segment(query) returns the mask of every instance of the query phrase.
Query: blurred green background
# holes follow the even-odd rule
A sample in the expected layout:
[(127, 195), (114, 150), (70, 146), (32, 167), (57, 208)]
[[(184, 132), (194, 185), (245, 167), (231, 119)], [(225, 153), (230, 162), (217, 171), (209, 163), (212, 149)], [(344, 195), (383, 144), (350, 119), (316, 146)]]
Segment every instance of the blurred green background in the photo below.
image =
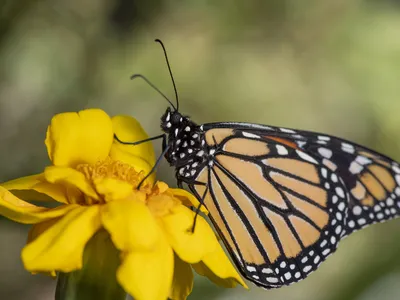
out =
[[(199, 123), (215, 121), (245, 121), (319, 131), (343, 137), (368, 146), (400, 161), (400, 80), (400, 1), (367, 0), (229, 0), (216, 1), (204, 0), (155, 0), (151, 1), (123, 0), (18, 0), (0, 0), (0, 181), (40, 172), (48, 161), (43, 141), (47, 124), (55, 113), (99, 106), (111, 114), (128, 114), (138, 118), (151, 136), (159, 133), (159, 118), (167, 106), (166, 102), (141, 80), (131, 82), (128, 77), (135, 72), (144, 74), (173, 99), (172, 86), (161, 49), (153, 40), (160, 37), (166, 45), (181, 100), (181, 111), (190, 115)], [(228, 290), (218, 288), (208, 281), (197, 277), (191, 299), (283, 299), (287, 300), (400, 299), (400, 219), (370, 227), (344, 240), (336, 253), (305, 281), (277, 290), (267, 291), (251, 286), (250, 293), (240, 288)], [(28, 228), (0, 218), (0, 300), (21, 299), (40, 300), (53, 299), (55, 281), (42, 275), (32, 276), (23, 269), (19, 253), (24, 244)], [(158, 175), (174, 185), (173, 171), (164, 161)], [(160, 143), (154, 145), (160, 153)]]

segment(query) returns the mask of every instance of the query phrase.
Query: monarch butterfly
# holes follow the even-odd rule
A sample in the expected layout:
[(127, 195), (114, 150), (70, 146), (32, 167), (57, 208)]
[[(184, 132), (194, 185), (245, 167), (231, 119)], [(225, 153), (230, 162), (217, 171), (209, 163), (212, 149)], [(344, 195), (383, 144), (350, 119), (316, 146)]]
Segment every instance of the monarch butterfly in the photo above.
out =
[[(248, 123), (226, 122), (199, 125), (180, 113), (177, 92), (165, 49), (161, 41), (157, 40), (163, 48), (168, 67), (174, 87), (177, 103), (176, 107), (158, 90), (171, 104), (161, 118), (161, 128), (165, 134), (147, 140), (164, 137), (163, 154), (169, 163), (176, 168), (176, 177), (180, 186), (185, 182), (203, 206), (208, 209), (211, 219), (242, 275), (257, 285), (269, 289), (291, 284), (305, 278), (336, 250), (340, 239), (368, 225), (397, 217), (400, 213), (400, 167), (398, 163), (379, 153), (343, 139), (318, 133)], [(154, 87), (143, 75), (133, 75), (141, 77)]]

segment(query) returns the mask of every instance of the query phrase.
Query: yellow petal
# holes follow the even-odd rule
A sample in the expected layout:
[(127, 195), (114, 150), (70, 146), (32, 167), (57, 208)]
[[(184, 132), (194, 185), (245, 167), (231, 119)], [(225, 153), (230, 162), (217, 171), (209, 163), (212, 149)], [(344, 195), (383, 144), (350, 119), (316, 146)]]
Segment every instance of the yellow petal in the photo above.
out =
[[(150, 171), (152, 167), (147, 161), (140, 157), (134, 155), (128, 152), (123, 148), (118, 146), (115, 146), (115, 143), (111, 148), (109, 156), (114, 160), (120, 161), (128, 164), (133, 167), (136, 172), (138, 172), (143, 171), (146, 176)], [(151, 184), (154, 183), (155, 179), (155, 173), (154, 173), (145, 181)]]
[(93, 183), (94, 183), (96, 191), (101, 195), (102, 195), (106, 202), (108, 202), (116, 200), (120, 200), (125, 198), (132, 193), (133, 187), (130, 183), (120, 180), (112, 178), (96, 178)]
[(40, 174), (23, 177), (0, 184), (5, 188), (12, 191), (16, 195), (21, 199), (28, 201), (45, 201), (54, 200), (58, 202), (64, 203), (68, 202), (66, 193), (65, 189), (62, 185), (52, 184), (46, 181), (43, 173)]
[(198, 215), (194, 232), (192, 230), (195, 213), (188, 209), (186, 206), (181, 205), (173, 208), (173, 213), (162, 217), (163, 228), (165, 229), (169, 243), (180, 258), (185, 261), (191, 263), (197, 263), (206, 255), (214, 251), (218, 244), (216, 237), (213, 231), (206, 221), (199, 215)]
[[(129, 116), (117, 115), (112, 118), (112, 121), (114, 132), (118, 139), (124, 142), (135, 142), (143, 140), (148, 138), (147, 134), (137, 120)], [(112, 147), (115, 147), (125, 152), (129, 153), (133, 156), (139, 157), (145, 160), (150, 166), (154, 166), (155, 160), (154, 150), (151, 142), (145, 142), (135, 146), (131, 145), (126, 145), (122, 144), (115, 140)]]
[(177, 256), (175, 254), (174, 259), (174, 274), (172, 286), (169, 298), (173, 300), (184, 300), (188, 297), (192, 290), (193, 286), (193, 274), (191, 266), (187, 263), (183, 261)]
[(158, 243), (158, 244), (153, 251), (134, 251), (126, 254), (120, 267), (117, 272), (117, 280), (121, 285), (134, 299), (141, 300), (166, 300), (169, 294), (172, 282), (174, 263), (173, 258), (174, 258), (172, 250), (165, 241)]
[(82, 258), (84, 248), (87, 242), (101, 226), (99, 214), (100, 206), (96, 205), (88, 207), (78, 207), (71, 211), (52, 226), (42, 233), (30, 243), (23, 248), (21, 255), (25, 268), (30, 271), (41, 271), (50, 272), (56, 270), (64, 272), (69, 272), (82, 268)]
[(110, 202), (103, 206), (101, 214), (102, 223), (105, 228), (110, 234), (114, 245), (119, 249), (124, 251), (143, 250), (152, 250), (159, 241), (161, 236), (161, 231), (156, 221), (145, 204), (139, 199), (134, 198)]
[(47, 131), (46, 141), (45, 142), (49, 157), (55, 166), (68, 166), (73, 167), (78, 164), (85, 163), (92, 164), (104, 159), (108, 156), (113, 140), (113, 132), (111, 119), (105, 112), (99, 109), (89, 109), (74, 113), (63, 113), (55, 115), (52, 119)]
[(99, 196), (98, 195), (90, 183), (86, 178), (84, 174), (74, 169), (67, 167), (63, 167), (51, 166), (45, 168), (44, 174), (47, 181), (51, 183), (56, 183), (66, 185), (70, 185), (76, 187), (86, 195), (94, 199), (98, 200)]
[(71, 210), (77, 207), (76, 205), (64, 205), (54, 208), (49, 208), (37, 206), (24, 201), (18, 198), (6, 189), (0, 186), (0, 214), (7, 218), (20, 223), (29, 224), (33, 224), (41, 222), (62, 216)]
[(203, 258), (202, 262), (192, 265), (196, 272), (201, 275), (207, 277), (216, 284), (222, 287), (230, 288), (235, 287), (238, 283), (247, 289), (248, 289), (246, 284), (236, 270), (228, 258), (220, 245), (217, 246), (213, 252), (208, 254)]
[[(182, 189), (176, 188), (170, 188), (169, 191), (171, 192), (173, 196), (177, 198), (185, 205), (189, 207), (192, 206), (196, 209), (198, 207), (200, 203), (196, 197), (187, 191)], [(208, 215), (208, 211), (204, 205), (202, 205), (200, 209), (200, 211)]]
[(29, 231), (27, 240), (27, 244), (31, 243), (33, 241), (38, 237), (44, 232), (60, 220), (60, 218), (55, 218), (32, 225), (31, 229)]

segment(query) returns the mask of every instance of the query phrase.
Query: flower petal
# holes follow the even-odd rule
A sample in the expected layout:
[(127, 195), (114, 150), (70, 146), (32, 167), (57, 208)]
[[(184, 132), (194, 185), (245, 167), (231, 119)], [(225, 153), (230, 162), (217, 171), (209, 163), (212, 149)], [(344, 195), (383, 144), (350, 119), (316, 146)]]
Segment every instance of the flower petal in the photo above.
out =
[(108, 156), (113, 140), (113, 132), (111, 119), (105, 112), (99, 109), (89, 109), (74, 113), (63, 113), (55, 115), (52, 119), (47, 131), (46, 141), (45, 142), (50, 160), (57, 166), (68, 166), (73, 167), (81, 163), (87, 163), (91, 164), (104, 159)]
[[(200, 203), (198, 199), (193, 195), (187, 191), (182, 189), (176, 188), (169, 188), (168, 192), (171, 192), (173, 196), (177, 198), (186, 206), (190, 207), (192, 206), (196, 208), (198, 207)], [(204, 205), (202, 205), (200, 209), (200, 211), (208, 215), (208, 211)]]
[(128, 195), (132, 193), (133, 188), (131, 184), (127, 182), (120, 180), (112, 178), (97, 178), (93, 180), (94, 182), (95, 188), (98, 193), (103, 196), (106, 203), (111, 201), (125, 199)]
[(188, 297), (192, 290), (193, 286), (193, 274), (191, 266), (187, 263), (183, 261), (176, 255), (174, 257), (174, 274), (173, 281), (169, 298), (173, 300), (184, 300)]
[(124, 251), (143, 250), (152, 250), (159, 241), (161, 236), (161, 232), (159, 226), (142, 199), (140, 201), (140, 194), (144, 199), (144, 194), (139, 192), (135, 196), (131, 198), (107, 203), (103, 208), (101, 214), (101, 218), (103, 225), (110, 234), (113, 242), (117, 248)]
[(165, 240), (164, 240), (155, 247), (154, 251), (134, 251), (126, 254), (120, 267), (117, 272), (117, 280), (121, 285), (134, 299), (147, 300), (164, 300), (168, 298), (172, 282), (174, 267), (174, 257), (172, 249), (168, 245)]
[(31, 229), (29, 231), (27, 241), (26, 243), (28, 244), (32, 242), (44, 232), (60, 220), (60, 218), (53, 218), (55, 219), (51, 219), (32, 225)]
[(0, 184), (5, 188), (12, 191), (16, 195), (21, 199), (28, 201), (45, 201), (54, 200), (61, 203), (68, 203), (67, 196), (64, 188), (62, 185), (52, 184), (46, 181), (43, 173), (39, 174), (23, 177)]
[(201, 262), (192, 265), (192, 266), (198, 274), (207, 277), (216, 284), (222, 287), (230, 288), (235, 287), (238, 283), (247, 289), (248, 289), (246, 284), (236, 270), (226, 255), (224, 251), (220, 245), (218, 245), (213, 252), (206, 255)]
[(67, 167), (50, 166), (45, 168), (44, 174), (47, 181), (54, 184), (58, 183), (65, 185), (71, 185), (77, 188), (81, 191), (86, 195), (94, 199), (99, 200), (99, 196), (98, 195), (90, 183), (86, 178), (84, 174), (74, 169)]
[[(147, 134), (137, 120), (129, 116), (117, 115), (112, 118), (112, 122), (115, 135), (117, 136), (120, 141), (127, 142), (135, 142), (143, 140), (148, 138)], [(133, 156), (139, 157), (146, 161), (150, 166), (153, 166), (155, 162), (155, 156), (153, 147), (151, 142), (145, 142), (138, 145), (126, 145), (122, 144), (115, 140), (112, 147), (115, 147), (125, 152), (129, 153)]]
[(71, 211), (41, 234), (35, 239), (24, 247), (21, 254), (25, 268), (30, 271), (41, 271), (50, 272), (55, 270), (65, 272), (69, 272), (82, 268), (82, 258), (84, 249), (87, 242), (101, 226), (99, 214), (100, 206), (95, 205), (88, 207), (78, 207)]
[[(120, 161), (128, 164), (133, 167), (136, 172), (140, 172), (142, 171), (147, 175), (150, 171), (152, 167), (148, 162), (140, 157), (132, 155), (132, 154), (126, 151), (123, 151), (126, 149), (116, 146), (115, 147), (115, 142), (111, 148), (110, 153), (110, 155), (109, 153), (111, 159)], [(149, 183), (154, 183), (155, 179), (155, 172), (153, 172), (153, 174), (147, 179), (145, 180)], [(134, 147), (136, 146), (132, 146), (130, 147)]]
[(28, 224), (32, 224), (39, 223), (44, 221), (62, 216), (71, 210), (77, 207), (77, 205), (64, 205), (54, 208), (49, 208), (37, 206), (24, 201), (18, 198), (6, 189), (0, 186), (0, 214), (14, 221), (21, 223)]
[(214, 251), (219, 244), (213, 231), (206, 221), (198, 214), (194, 232), (191, 232), (194, 220), (195, 213), (188, 209), (186, 206), (181, 205), (173, 208), (173, 213), (162, 217), (163, 228), (165, 229), (169, 243), (180, 258), (185, 261), (191, 263), (197, 263), (206, 255)]

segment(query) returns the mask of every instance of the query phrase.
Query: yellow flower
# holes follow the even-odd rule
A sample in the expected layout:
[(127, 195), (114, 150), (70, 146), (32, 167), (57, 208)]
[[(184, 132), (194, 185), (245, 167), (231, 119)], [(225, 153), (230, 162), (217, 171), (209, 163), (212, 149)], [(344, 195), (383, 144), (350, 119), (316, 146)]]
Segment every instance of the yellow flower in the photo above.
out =
[[(31, 272), (66, 273), (81, 269), (83, 265), (83, 254), (86, 245), (98, 231), (107, 231), (115, 247), (120, 253), (120, 264), (116, 272), (116, 278), (124, 290), (139, 300), (185, 299), (191, 293), (193, 282), (192, 266), (199, 274), (209, 277), (213, 282), (226, 287), (234, 287), (239, 283), (247, 288), (245, 284), (227, 258), (211, 228), (202, 217), (198, 216), (194, 234), (191, 230), (195, 213), (183, 204), (199, 205), (195, 197), (183, 190), (170, 188), (163, 182), (156, 182), (153, 174), (137, 190), (138, 185), (149, 172), (155, 161), (153, 149), (150, 142), (134, 146), (119, 144), (113, 137), (114, 133), (123, 141), (139, 141), (148, 137), (135, 119), (124, 116), (109, 117), (103, 110), (91, 109), (75, 113), (64, 113), (54, 116), (48, 128), (45, 142), (52, 165), (45, 168), (43, 173), (14, 180), (0, 185), (0, 214), (14, 221), (27, 224), (33, 224), (28, 237), (27, 245), (23, 248), (21, 256), (26, 269)], [(30, 200), (56, 201), (59, 206), (49, 208), (32, 204)]]

